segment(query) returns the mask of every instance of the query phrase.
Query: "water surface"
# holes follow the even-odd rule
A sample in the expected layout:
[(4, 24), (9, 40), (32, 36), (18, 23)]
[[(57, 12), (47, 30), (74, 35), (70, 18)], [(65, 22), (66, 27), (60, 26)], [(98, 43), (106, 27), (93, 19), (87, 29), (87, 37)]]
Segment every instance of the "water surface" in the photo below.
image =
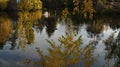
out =
[[(83, 42), (81, 47), (83, 47), (87, 45), (91, 45), (94, 46), (94, 50), (92, 54), (93, 60), (93, 62), (91, 61), (90, 60), (91, 64), (87, 64), (91, 67), (112, 67), (116, 65), (120, 65), (120, 21), (119, 17), (117, 16), (110, 17), (106, 16), (97, 16), (93, 19), (95, 20), (83, 20), (80, 16), (74, 15), (65, 17), (64, 19), (60, 17), (62, 16), (61, 15), (60, 11), (48, 11), (50, 14), (51, 15), (47, 18), (43, 16), (44, 11), (37, 11), (33, 12), (16, 12), (12, 13), (12, 12), (9, 13), (5, 12), (1, 12), (0, 15), (0, 67), (14, 67), (12, 66), (19, 67), (23, 67), (30, 66), (35, 62), (40, 61), (41, 58), (40, 57), (36, 51), (36, 48), (38, 48), (42, 51), (44, 55), (49, 55), (48, 51), (47, 50), (50, 46), (46, 39), (49, 40), (53, 40), (56, 44), (57, 45), (59, 44), (58, 39), (60, 37), (63, 35), (65, 36), (66, 32), (71, 33), (75, 32), (76, 33), (78, 34), (77, 37), (82, 36), (82, 42)], [(83, 67), (85, 66), (85, 62), (83, 61), (81, 61), (76, 64), (72, 65), (74, 67)], [(27, 61), (30, 61), (30, 63), (27, 63)], [(38, 64), (34, 65), (32, 66), (38, 66), (36, 65)]]

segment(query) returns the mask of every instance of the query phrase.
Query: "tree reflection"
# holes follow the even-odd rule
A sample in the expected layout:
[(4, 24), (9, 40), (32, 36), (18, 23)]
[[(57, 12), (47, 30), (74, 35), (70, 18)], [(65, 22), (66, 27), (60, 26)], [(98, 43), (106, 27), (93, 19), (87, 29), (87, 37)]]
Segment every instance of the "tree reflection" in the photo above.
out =
[(42, 59), (38, 62), (35, 63), (38, 64), (39, 64), (44, 67), (62, 67), (71, 66), (72, 64), (76, 64), (80, 62), (81, 59), (84, 63), (85, 67), (89, 67), (94, 63), (93, 54), (94, 47), (93, 46), (89, 46), (89, 45), (83, 48), (80, 48), (80, 47), (82, 44), (81, 36), (75, 39), (77, 40), (73, 39), (76, 37), (74, 36), (72, 35), (74, 34), (68, 34), (67, 32), (66, 36), (62, 36), (58, 39), (59, 43), (58, 46), (53, 40), (49, 41), (51, 40), (47, 40), (47, 41), (50, 45), (51, 46), (47, 49), (49, 53), (49, 55), (44, 55), (41, 50), (37, 48), (37, 51), (39, 55), (41, 58)]
[(73, 22), (73, 21), (70, 17), (66, 17), (63, 21), (65, 22), (63, 22), (65, 25), (66, 32), (70, 32), (69, 33), (71, 32), (78, 33), (80, 25), (79, 21), (77, 24)]
[(41, 11), (32, 12), (28, 12), (26, 11), (24, 12), (20, 12), (18, 13), (19, 17), (18, 22), (18, 33), (19, 45), (23, 45), (22, 46), (24, 49), (26, 47), (26, 43), (30, 44), (34, 42), (34, 32), (32, 28), (34, 23), (36, 22), (37, 23), (39, 18), (40, 20), (42, 15)]
[(1, 14), (3, 15), (0, 14), (0, 47), (2, 48), (4, 44), (6, 41), (6, 39), (7, 41), (9, 37), (12, 32), (12, 28), (11, 21), (5, 13)]
[(11, 41), (11, 49), (10, 47), (11, 50), (14, 49), (17, 44), (16, 41), (18, 37), (17, 30), (15, 28), (13, 34), (12, 32), (10, 39), (9, 37), (9, 41)]
[(94, 38), (94, 40), (92, 42), (91, 40), (89, 44), (90, 44), (94, 45), (92, 44), (97, 45), (99, 41), (101, 38), (102, 34), (104, 30), (104, 24), (101, 22), (104, 20), (99, 19), (98, 20), (91, 22), (93, 23), (88, 23), (87, 29), (88, 35), (88, 37)]
[(52, 11), (48, 10), (50, 11), (45, 11), (44, 16), (43, 14), (43, 19), (42, 20), (44, 21), (42, 21), (46, 27), (46, 31), (49, 37), (53, 34), (56, 29), (57, 21), (58, 17), (57, 19), (56, 15), (54, 11)]
[(109, 27), (113, 29), (114, 30), (119, 28), (119, 19), (117, 18), (115, 19), (116, 16), (112, 17), (107, 17), (109, 16), (102, 15), (102, 17), (96, 16), (94, 20), (90, 23), (89, 21), (88, 23), (88, 27), (87, 28), (88, 34), (91, 36), (89, 37), (98, 36), (103, 33), (103, 31), (107, 30)]
[(56, 21), (54, 17), (50, 17), (45, 19), (45, 24), (47, 28), (46, 27), (46, 31), (49, 37), (51, 36), (56, 29)]
[(94, 35), (101, 34), (103, 32), (104, 28), (102, 22), (102, 20), (96, 20), (96, 21), (89, 24), (87, 28), (87, 30), (91, 37), (96, 36)]
[(44, 22), (43, 24), (42, 19), (38, 20), (38, 22), (34, 24), (34, 27), (37, 32), (38, 33), (42, 31), (44, 26)]
[(115, 33), (112, 34), (109, 38), (105, 40), (106, 50), (107, 50), (106, 59), (109, 59), (107, 60), (114, 58), (115, 60), (115, 64), (114, 65), (115, 67), (119, 67), (120, 65), (120, 31), (115, 39), (115, 36), (114, 38)]
[(116, 15), (112, 17), (109, 17), (110, 20), (111, 18), (110, 27), (114, 30), (119, 29), (120, 27), (120, 22), (119, 18), (120, 16), (116, 16)]

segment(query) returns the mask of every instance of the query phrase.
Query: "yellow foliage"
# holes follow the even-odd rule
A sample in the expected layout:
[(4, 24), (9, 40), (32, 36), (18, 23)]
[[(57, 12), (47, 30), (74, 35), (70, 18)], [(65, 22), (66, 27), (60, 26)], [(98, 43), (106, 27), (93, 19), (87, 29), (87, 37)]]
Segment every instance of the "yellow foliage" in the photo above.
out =
[(88, 45), (84, 48), (83, 48), (82, 52), (84, 56), (83, 60), (85, 67), (91, 67), (91, 66), (94, 62), (95, 61), (93, 57), (94, 46), (90, 45)]
[[(99, 5), (103, 5), (104, 6), (107, 1), (108, 0), (98, 0), (95, 2), (92, 0), (72, 0), (73, 4), (72, 3), (73, 7), (72, 6), (73, 10), (72, 8), (73, 11), (72, 12), (67, 9), (69, 8), (65, 8), (62, 12), (62, 18), (66, 18), (64, 17), (68, 16), (68, 14), (72, 13), (73, 15), (77, 14), (81, 14), (80, 13), (82, 14), (84, 18), (88, 18), (93, 19), (94, 13), (96, 12), (93, 4), (95, 3), (95, 6)], [(107, 8), (112, 8), (112, 6), (111, 5), (107, 5)], [(69, 1), (65, 2), (66, 3)], [(71, 8), (70, 7), (70, 9), (71, 9)]]
[(103, 4), (104, 4), (108, 1), (104, 0), (98, 0), (98, 3)]
[(50, 55), (51, 56), (44, 56), (40, 50), (38, 48), (37, 51), (41, 57), (41, 58), (45, 61), (40, 63), (44, 63), (45, 67), (65, 67), (70, 64), (73, 64), (78, 63), (79, 59), (80, 61), (80, 51), (79, 47), (81, 44), (81, 37), (77, 38), (79, 39), (73, 40), (74, 38), (74, 36), (70, 34), (66, 34), (67, 36), (66, 37), (64, 36), (60, 37), (59, 40), (60, 43), (57, 47), (54, 41), (51, 41), (47, 40), (51, 47), (47, 49), (49, 50), (48, 51)]
[(26, 43), (30, 44), (34, 42), (34, 32), (32, 28), (32, 27), (35, 21), (36, 23), (36, 20), (41, 19), (42, 13), (41, 11), (30, 12), (24, 11), (26, 12), (20, 12), (18, 13), (19, 17), (18, 24), (18, 33), (19, 45), (23, 45), (22, 46), (24, 49), (26, 47)]
[[(73, 34), (66, 33), (66, 36), (62, 36), (58, 39), (59, 43), (57, 46), (56, 43), (53, 41), (51, 41), (47, 40), (51, 47), (47, 49), (49, 50), (48, 51), (50, 55), (47, 56), (42, 54), (42, 50), (41, 52), (38, 48), (37, 51), (42, 60), (37, 63), (38, 65), (38, 63), (44, 66), (45, 67), (67, 67), (65, 66), (75, 64), (77, 63), (81, 60), (83, 60), (86, 67), (88, 67), (86, 66), (90, 67), (94, 61), (93, 56), (93, 49), (95, 49), (91, 46), (89, 46), (89, 45), (84, 48), (80, 49), (80, 47), (82, 43), (81, 36), (75, 40), (74, 41), (75, 37)], [(83, 58), (79, 55), (84, 55), (84, 56)]]
[(91, 0), (84, 0), (83, 3), (83, 7), (84, 5), (82, 13), (83, 14), (84, 14), (85, 19), (89, 14), (89, 18), (92, 19), (93, 18), (93, 14), (95, 11), (93, 7), (93, 1)]
[(20, 10), (24, 10), (22, 11), (27, 10), (29, 10), (27, 11), (32, 10), (41, 9), (42, 7), (42, 2), (39, 0), (21, 0), (18, 4), (18, 9)]
[(8, 38), (11, 33), (12, 33), (12, 29), (11, 20), (8, 18), (3, 16), (1, 17), (0, 18), (0, 43), (4, 43)]
[(61, 14), (62, 19), (66, 18), (69, 14), (69, 12), (68, 8), (65, 8), (62, 12), (62, 16)]
[(80, 0), (73, 0), (74, 6), (73, 10), (73, 14), (76, 14), (74, 13), (79, 12), (80, 8), (79, 6)]

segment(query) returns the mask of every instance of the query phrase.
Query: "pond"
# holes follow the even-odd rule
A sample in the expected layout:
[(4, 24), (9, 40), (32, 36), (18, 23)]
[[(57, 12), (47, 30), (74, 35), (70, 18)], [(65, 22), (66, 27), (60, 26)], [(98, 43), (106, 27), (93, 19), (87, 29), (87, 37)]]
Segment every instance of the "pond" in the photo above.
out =
[[(38, 10), (40, 11), (30, 12), (0, 12), (0, 67), (24, 67), (28, 66), (43, 67), (48, 67), (51, 65), (46, 66), (44, 62), (45, 60), (42, 59), (39, 55), (40, 51), (42, 51), (42, 53), (45, 57), (44, 58), (46, 58), (50, 59), (50, 57), (46, 57), (52, 55), (50, 52), (50, 47), (51, 49), (52, 47), (49, 41), (47, 40), (52, 40), (55, 42), (55, 46), (57, 47), (57, 50), (63, 50), (67, 47), (62, 46), (65, 48), (59, 48), (60, 40), (59, 42), (59, 37), (64, 36), (66, 37), (68, 35), (65, 33), (71, 34), (73, 34), (72, 33), (76, 35), (74, 39), (77, 39), (80, 35), (81, 37), (81, 41), (82, 41), (81, 45), (77, 46), (79, 49), (76, 48), (75, 51), (76, 53), (73, 52), (72, 57), (74, 53), (75, 54), (79, 54), (79, 50), (88, 46), (88, 48), (86, 48), (86, 59), (72, 60), (68, 59), (69, 55), (64, 57), (68, 58), (64, 60), (63, 56), (59, 58), (63, 58), (63, 60), (61, 60), (57, 58), (52, 58), (57, 60), (66, 62), (66, 66), (69, 67), (69, 66), (74, 67), (112, 67), (114, 66), (119, 67), (120, 65), (120, 19), (118, 15), (106, 16), (105, 15), (97, 16), (92, 20), (86, 20), (76, 14), (77, 15), (70, 15), (66, 16), (66, 14), (62, 14), (62, 11), (57, 10), (55, 11), (46, 11)], [(56, 65), (55, 60), (50, 60), (50, 62), (46, 64)], [(80, 54), (79, 58), (85, 56)], [(71, 54), (72, 50), (67, 49)], [(54, 49), (52, 49), (53, 51), (53, 55), (55, 54)], [(79, 61), (77, 62), (74, 63), (74, 61)], [(43, 63), (41, 62), (39, 61), (43, 61)], [(68, 62), (70, 61), (71, 63)], [(55, 49), (56, 52), (56, 48)], [(73, 64), (72, 63), (73, 60)]]

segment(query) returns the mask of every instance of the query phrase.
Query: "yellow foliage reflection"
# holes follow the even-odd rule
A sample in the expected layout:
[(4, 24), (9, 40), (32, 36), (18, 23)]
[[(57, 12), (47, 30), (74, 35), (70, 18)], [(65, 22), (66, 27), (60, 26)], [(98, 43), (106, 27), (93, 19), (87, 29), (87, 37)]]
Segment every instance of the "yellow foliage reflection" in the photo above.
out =
[(12, 32), (12, 28), (11, 21), (8, 17), (4, 15), (5, 16), (0, 16), (0, 43), (4, 43), (8, 38), (11, 32)]
[[(57, 45), (53, 40), (49, 41), (51, 40), (47, 40), (50, 45), (50, 48), (48, 48), (49, 56), (43, 55), (42, 51), (37, 48), (37, 51), (42, 60), (36, 63), (39, 64), (45, 67), (65, 67), (70, 65), (79, 63), (81, 59), (82, 60), (83, 60), (86, 67), (89, 66), (91, 66), (94, 61), (93, 56), (93, 47), (89, 46), (87, 46), (84, 48), (80, 48), (80, 47), (82, 44), (81, 36), (77, 38), (74, 38), (76, 37), (72, 34), (68, 34), (67, 32), (66, 36), (62, 36), (58, 39), (59, 43), (59, 45)], [(83, 57), (80, 56), (84, 55), (83, 56)]]
[(101, 20), (97, 19), (97, 20), (88, 26), (87, 30), (89, 33), (90, 35), (91, 33), (95, 35), (100, 34), (104, 31), (103, 20)]
[(38, 19), (41, 19), (42, 13), (41, 11), (37, 11), (35, 12), (20, 12), (18, 13), (19, 17), (18, 24), (18, 34), (19, 44), (22, 45), (23, 49), (24, 48), (26, 47), (26, 43), (30, 44), (34, 42), (34, 32), (32, 28), (33, 24), (36, 22), (37, 22)]
[(62, 13), (61, 18), (64, 19), (70, 14), (68, 8), (64, 8), (66, 9), (62, 10)]

